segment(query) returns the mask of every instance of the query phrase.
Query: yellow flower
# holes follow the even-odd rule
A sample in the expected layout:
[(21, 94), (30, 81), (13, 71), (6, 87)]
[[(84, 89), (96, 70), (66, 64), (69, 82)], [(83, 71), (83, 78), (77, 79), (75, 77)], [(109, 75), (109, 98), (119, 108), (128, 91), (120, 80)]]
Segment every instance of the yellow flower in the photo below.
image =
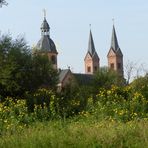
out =
[(4, 120), (4, 123), (7, 123), (7, 120)]

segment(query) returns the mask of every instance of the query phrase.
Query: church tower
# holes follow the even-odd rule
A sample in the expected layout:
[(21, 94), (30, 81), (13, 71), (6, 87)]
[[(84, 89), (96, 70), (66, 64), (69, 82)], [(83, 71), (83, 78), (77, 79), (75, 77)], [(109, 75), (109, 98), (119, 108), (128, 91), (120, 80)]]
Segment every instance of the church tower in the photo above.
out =
[(84, 60), (85, 62), (85, 73), (88, 74), (93, 74), (99, 70), (99, 64), (100, 60), (97, 53), (95, 49), (94, 43), (91, 30), (90, 31), (88, 46), (88, 50)]
[(54, 69), (57, 69), (57, 57), (58, 53), (56, 49), (56, 47), (53, 41), (50, 37), (50, 28), (48, 23), (46, 19), (46, 15), (44, 15), (44, 19), (40, 29), (41, 29), (41, 38), (38, 42), (36, 46), (37, 51), (35, 52), (42, 54), (40, 55), (45, 55), (45, 54), (47, 55), (49, 60), (53, 66)]
[(115, 70), (119, 75), (123, 77), (124, 74), (123, 69), (123, 55), (121, 50), (118, 44), (118, 42), (115, 29), (114, 24), (113, 27), (111, 41), (111, 46), (107, 56), (108, 60), (108, 67), (111, 69)]

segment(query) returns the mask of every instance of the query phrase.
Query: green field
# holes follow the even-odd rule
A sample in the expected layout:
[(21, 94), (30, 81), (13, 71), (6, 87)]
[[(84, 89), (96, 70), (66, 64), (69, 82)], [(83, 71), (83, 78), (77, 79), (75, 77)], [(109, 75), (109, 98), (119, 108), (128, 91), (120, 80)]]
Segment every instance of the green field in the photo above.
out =
[[(94, 147), (98, 148), (100, 147), (125, 148), (129, 147), (136, 148), (148, 148), (148, 110), (147, 105), (148, 103), (146, 97), (139, 92), (133, 90), (129, 87), (122, 88), (113, 86), (110, 90), (101, 89), (94, 101), (92, 97), (87, 98), (87, 104), (84, 105), (79, 98), (75, 97), (71, 99), (70, 98), (66, 100), (59, 99), (53, 94), (50, 91), (42, 89), (36, 94), (30, 97), (30, 101), (35, 100), (40, 102), (34, 105), (33, 111), (30, 111), (28, 105), (26, 100), (22, 99), (18, 99), (7, 97), (4, 102), (0, 102), (0, 148), (60, 148), (72, 147), (81, 148)], [(44, 105), (41, 101), (43, 99), (49, 101), (48, 107), (45, 101)]]
[(20, 147), (29, 148), (46, 148), (54, 147), (52, 148), (60, 147), (58, 148), (73, 147), (78, 147), (82, 148), (91, 147), (118, 147), (116, 148), (125, 147), (131, 147), (144, 148), (148, 147), (148, 121), (144, 120), (132, 121), (125, 123), (118, 122), (107, 120), (98, 121), (90, 116), (91, 117), (82, 117), (78, 118), (78, 117), (71, 119), (65, 120), (50, 121), (42, 123), (39, 122), (22, 129), (16, 132), (14, 130), (11, 134), (10, 131), (0, 138), (0, 147), (5, 148), (22, 148)]

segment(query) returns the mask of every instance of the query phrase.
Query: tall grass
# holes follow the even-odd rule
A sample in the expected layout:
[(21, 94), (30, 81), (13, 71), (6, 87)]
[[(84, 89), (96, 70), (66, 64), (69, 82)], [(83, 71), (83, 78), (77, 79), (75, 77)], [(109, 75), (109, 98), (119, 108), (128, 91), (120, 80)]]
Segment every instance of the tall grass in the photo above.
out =
[(74, 148), (97, 147), (118, 147), (116, 148), (125, 147), (137, 147), (141, 148), (142, 147), (144, 148), (148, 147), (148, 121), (141, 120), (139, 121), (132, 121), (125, 123), (118, 122), (106, 120), (98, 122), (96, 119), (92, 120), (92, 118), (84, 118), (80, 117), (79, 119), (77, 118), (69, 119), (65, 121), (60, 120), (41, 123), (42, 122), (34, 123), (34, 125), (24, 129), (20, 132), (18, 132), (12, 135), (10, 133), (0, 138), (0, 147), (9, 148), (9, 147), (22, 148), (57, 148), (55, 147), (63, 148), (70, 147)]

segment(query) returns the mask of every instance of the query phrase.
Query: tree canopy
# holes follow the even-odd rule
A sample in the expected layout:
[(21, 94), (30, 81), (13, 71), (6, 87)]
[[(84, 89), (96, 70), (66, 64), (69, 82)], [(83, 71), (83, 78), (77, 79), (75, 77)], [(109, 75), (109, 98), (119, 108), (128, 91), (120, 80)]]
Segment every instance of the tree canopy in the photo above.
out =
[(115, 71), (111, 70), (110, 70), (106, 67), (101, 67), (97, 73), (95, 73), (94, 78), (93, 84), (93, 88), (95, 92), (99, 90), (95, 90), (101, 88), (109, 89), (112, 85), (116, 85), (120, 86), (124, 84), (124, 82), (123, 78), (120, 77)]
[(7, 5), (8, 3), (4, 0), (0, 0), (0, 7), (4, 6), (2, 5)]
[(24, 92), (28, 91), (32, 91), (37, 89), (42, 86), (47, 86), (52, 89), (55, 88), (57, 81), (57, 74), (56, 70), (53, 69), (47, 57), (46, 56), (34, 55), (31, 54), (31, 50), (29, 46), (28, 47), (24, 39), (25, 38), (18, 37), (17, 39), (13, 40), (10, 35), (4, 35), (0, 37), (0, 95), (3, 96), (20, 96), (24, 94)]
[(133, 82), (129, 85), (137, 91), (137, 92), (141, 92), (143, 96), (146, 96), (144, 97), (148, 99), (148, 74), (144, 75), (146, 76), (142, 76), (134, 80), (133, 81)]

